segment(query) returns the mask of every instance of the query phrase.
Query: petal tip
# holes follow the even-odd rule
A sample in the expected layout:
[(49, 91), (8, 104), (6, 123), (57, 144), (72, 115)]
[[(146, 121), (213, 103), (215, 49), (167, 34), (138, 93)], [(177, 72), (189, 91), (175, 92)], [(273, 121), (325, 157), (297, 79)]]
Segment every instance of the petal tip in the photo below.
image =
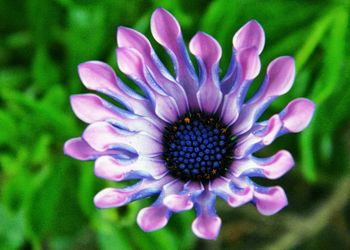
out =
[(264, 31), (262, 27), (258, 21), (254, 19), (252, 19), (242, 26), (234, 36), (232, 42), (233, 42), (233, 46), (237, 51), (248, 48), (255, 47), (257, 50), (259, 55), (262, 51), (265, 43), (265, 35)]
[(168, 220), (167, 212), (167, 208), (159, 207), (149, 207), (141, 209), (137, 216), (137, 222), (139, 226), (143, 231), (148, 232), (154, 231), (162, 228), (167, 224)]
[(193, 221), (192, 226), (192, 230), (196, 236), (203, 239), (212, 240), (216, 240), (219, 234), (221, 226), (221, 220), (218, 216), (214, 216), (212, 217), (198, 217)]

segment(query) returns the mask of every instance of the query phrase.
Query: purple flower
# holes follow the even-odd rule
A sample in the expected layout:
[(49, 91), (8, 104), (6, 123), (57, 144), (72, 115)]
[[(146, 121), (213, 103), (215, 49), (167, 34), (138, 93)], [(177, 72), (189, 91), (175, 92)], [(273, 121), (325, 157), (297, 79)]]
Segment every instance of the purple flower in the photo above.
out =
[(157, 56), (146, 37), (131, 28), (119, 27), (117, 34), (117, 62), (120, 70), (135, 82), (143, 91), (145, 95), (141, 95), (128, 88), (116, 75), (111, 67), (101, 62), (89, 61), (79, 65), (79, 75), (83, 83), (88, 89), (97, 91), (112, 98), (126, 108), (117, 107), (94, 94), (80, 94), (71, 96), (71, 104), (76, 115), (83, 121), (90, 124), (79, 138), (74, 138), (66, 142), (64, 149), (67, 155), (80, 160), (95, 160), (95, 174), (99, 177), (119, 182), (130, 179), (140, 179), (137, 184), (122, 189), (107, 188), (99, 192), (94, 199), (95, 205), (100, 208), (120, 207), (136, 200), (154, 195), (159, 195), (154, 204), (141, 210), (137, 217), (137, 222), (144, 231), (153, 231), (165, 226), (173, 212), (179, 212), (195, 208), (197, 216), (192, 225), (193, 232), (200, 238), (216, 239), (221, 226), (221, 220), (215, 212), (216, 196), (224, 199), (229, 205), (235, 208), (251, 201), (262, 215), (273, 215), (288, 204), (284, 190), (280, 186), (262, 187), (253, 182), (250, 177), (279, 178), (293, 167), (294, 162), (290, 153), (282, 149), (269, 158), (257, 158), (251, 154), (272, 143), (274, 139), (284, 134), (300, 132), (308, 125), (313, 115), (314, 105), (309, 99), (299, 98), (292, 101), (279, 113), (264, 121), (257, 121), (270, 103), (291, 88), (295, 75), (295, 65), (293, 57), (283, 56), (273, 60), (268, 66), (265, 79), (257, 93), (244, 103), (247, 91), (253, 79), (258, 75), (261, 66), (259, 56), (263, 49), (265, 40), (263, 28), (255, 20), (249, 21), (233, 36), (233, 53), (231, 63), (223, 79), (219, 79), (219, 63), (222, 51), (217, 41), (207, 34), (199, 32), (190, 40), (189, 51), (198, 59), (199, 77), (191, 61), (183, 40), (178, 22), (169, 12), (160, 8), (153, 13), (151, 20), (151, 30), (155, 40), (164, 47), (173, 61), (176, 78), (169, 72)]

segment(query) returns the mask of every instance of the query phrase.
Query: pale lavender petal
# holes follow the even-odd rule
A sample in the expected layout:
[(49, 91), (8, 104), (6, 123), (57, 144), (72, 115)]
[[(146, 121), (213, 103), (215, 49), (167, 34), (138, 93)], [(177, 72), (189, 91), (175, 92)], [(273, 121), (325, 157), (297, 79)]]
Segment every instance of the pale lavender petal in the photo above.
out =
[(259, 23), (255, 20), (251, 20), (239, 29), (236, 33), (233, 38), (233, 45), (234, 49), (238, 51), (243, 49), (255, 47), (260, 55), (264, 47), (265, 41), (265, 34), (263, 29)]
[(257, 49), (254, 47), (252, 48), (248, 48), (237, 52), (237, 61), (241, 69), (242, 73), (242, 80), (251, 80), (255, 78), (259, 74), (261, 67), (261, 63)]
[(95, 150), (88, 145), (83, 139), (79, 137), (80, 138), (73, 138), (65, 142), (64, 147), (64, 153), (69, 156), (76, 159), (81, 160), (94, 160), (98, 157), (102, 155), (117, 155), (121, 156), (122, 155), (126, 158), (132, 158), (133, 154), (127, 154), (127, 152), (118, 150), (108, 150), (101, 152)]
[(223, 96), (220, 89), (218, 76), (219, 62), (222, 53), (221, 48), (217, 41), (213, 38), (205, 33), (199, 32), (192, 39), (190, 43), (190, 49), (191, 53), (195, 55), (198, 61), (200, 72), (200, 87), (197, 93), (197, 97), (201, 110), (205, 112), (211, 113), (215, 113), (219, 107)]
[(85, 130), (83, 134), (83, 139), (93, 148), (98, 151), (104, 151), (110, 149), (119, 149), (128, 150), (132, 152), (135, 152), (140, 155), (160, 155), (162, 152), (162, 145), (157, 141), (150, 137), (146, 134), (141, 132), (135, 133), (128, 132), (114, 127), (108, 123), (104, 122), (97, 122), (88, 126)]
[(202, 184), (198, 182), (196, 182), (188, 181), (184, 186), (182, 191), (176, 194), (170, 194), (166, 195), (163, 201), (163, 204), (171, 210), (171, 211), (176, 212), (184, 211), (192, 209), (193, 205), (193, 203), (192, 198), (197, 196), (201, 193), (203, 192), (204, 188)]
[(137, 216), (137, 222), (141, 229), (145, 231), (145, 232), (154, 231), (163, 228), (168, 222), (169, 218), (171, 214), (170, 210), (165, 206), (161, 204), (158, 204), (153, 206), (144, 208), (140, 210)]
[(237, 59), (239, 75), (239, 79), (235, 83), (231, 90), (225, 95), (223, 101), (223, 105), (221, 113), (222, 118), (226, 124), (231, 125), (236, 121), (240, 113), (240, 109), (252, 80), (257, 76), (260, 70), (261, 65), (257, 49), (253, 47), (253, 48), (243, 50), (237, 53)]
[(264, 215), (272, 215), (278, 212), (283, 208), (288, 205), (288, 200), (284, 191), (281, 187), (277, 186), (273, 186), (275, 187), (263, 188), (265, 187), (259, 187), (255, 189), (254, 196), (254, 201), (259, 212)]
[(91, 61), (80, 64), (78, 68), (79, 75), (82, 82), (88, 89), (95, 90), (112, 97), (120, 102), (129, 110), (136, 114), (153, 118), (156, 122), (160, 121), (155, 116), (150, 102), (127, 87), (116, 75), (113, 69), (108, 65), (104, 63), (96, 61)]
[(223, 199), (232, 207), (238, 207), (245, 204), (253, 199), (253, 188), (240, 179), (233, 177), (230, 179), (224, 177), (220, 177), (215, 179), (210, 183), (209, 190), (219, 196)]
[(272, 143), (276, 137), (280, 135), (279, 134), (283, 127), (283, 124), (278, 115), (274, 115), (268, 120), (267, 124), (263, 126), (258, 125), (250, 132), (245, 135), (241, 136), (237, 141), (234, 152), (234, 157), (237, 159), (241, 159), (254, 152), (255, 152), (263, 147), (268, 145)]
[(265, 146), (270, 144), (278, 137), (283, 135), (287, 133), (295, 133), (299, 132), (307, 127), (311, 120), (315, 107), (314, 103), (307, 99), (303, 98), (299, 98), (290, 102), (284, 110), (280, 114), (272, 116), (269, 120), (264, 122), (258, 123), (249, 131), (238, 139), (234, 153), (235, 158), (240, 159), (259, 150)]
[(160, 193), (162, 186), (171, 180), (170, 178), (164, 178), (157, 180), (145, 179), (133, 185), (123, 189), (113, 188), (107, 188), (102, 190), (94, 196), (94, 200), (95, 206), (99, 208), (104, 208), (119, 207), (124, 205), (135, 200), (141, 199), (147, 197)]
[(295, 133), (299, 132), (306, 128), (310, 122), (314, 112), (315, 108), (315, 104), (311, 101), (305, 98), (298, 98), (290, 102), (287, 106), (280, 114), (281, 119), (282, 119), (285, 130)]
[(208, 191), (205, 191), (196, 199), (195, 206), (197, 216), (195, 220), (193, 221), (192, 226), (192, 230), (197, 237), (210, 240), (215, 240), (219, 233), (221, 226), (221, 219), (216, 215), (215, 206), (215, 202), (216, 198), (214, 194)]
[(179, 23), (177, 21), (169, 12), (161, 8), (157, 8), (153, 13), (151, 19), (151, 30), (154, 37), (156, 41), (160, 43), (166, 49), (172, 60), (174, 64), (177, 78), (177, 82), (181, 84), (185, 90), (191, 107), (195, 109), (198, 108), (198, 103), (195, 97), (198, 87), (198, 81), (195, 72), (194, 68), (190, 59), (183, 40)]
[(154, 108), (155, 112), (159, 117), (165, 121), (169, 122), (173, 122), (177, 119), (179, 115), (179, 111), (175, 100), (173, 97), (169, 96), (154, 82), (152, 80), (151, 76), (147, 76), (146, 69), (142, 57), (138, 51), (134, 49), (130, 48), (117, 48), (117, 59), (118, 65), (121, 71), (133, 79), (148, 95), (152, 100), (154, 104)]
[(230, 171), (234, 176), (239, 177), (243, 176), (256, 177), (264, 177), (270, 179), (276, 179), (280, 177), (290, 170), (294, 165), (294, 161), (292, 156), (287, 150), (281, 150), (272, 156), (267, 158), (259, 158), (251, 156), (238, 160), (234, 160), (230, 167)]
[(255, 96), (242, 106), (238, 120), (235, 122), (234, 131), (235, 134), (241, 134), (249, 130), (265, 110), (271, 102), (279, 96), (284, 94), (288, 92), (292, 85), (294, 80), (295, 74), (295, 67), (294, 58), (285, 56), (284, 57), (280, 57), (272, 61), (268, 67), (267, 72), (266, 78), (263, 84)]
[(158, 179), (165, 175), (168, 171), (162, 161), (156, 159), (140, 156), (136, 159), (130, 160), (123, 160), (117, 159), (111, 156), (103, 156), (98, 158), (95, 162), (94, 172), (96, 176), (110, 180), (119, 181), (143, 177), (150, 178)]
[(168, 195), (168, 196), (164, 198), (164, 205), (172, 211), (175, 212), (179, 212), (189, 210), (193, 208), (193, 203), (190, 198), (191, 198), (189, 194), (184, 195), (176, 194), (171, 194), (173, 195)]
[(133, 48), (139, 52), (142, 56), (144, 60), (145, 65), (152, 75), (155, 81), (167, 94), (171, 96), (175, 99), (180, 113), (185, 113), (188, 109), (188, 102), (187, 97), (185, 91), (181, 85), (177, 83), (159, 59), (151, 46), (150, 42), (148, 40), (144, 35), (140, 33), (135, 30), (124, 27), (119, 27), (117, 34), (117, 39), (119, 47)]
[(117, 126), (127, 130), (136, 132), (143, 131), (149, 135), (154, 138), (161, 138), (161, 131), (154, 124), (142, 117), (131, 113), (127, 111), (117, 107), (105, 101), (97, 95), (93, 94), (80, 94), (78, 95), (71, 95), (71, 101), (72, 109), (78, 118), (87, 123), (92, 123), (100, 121), (107, 121)]

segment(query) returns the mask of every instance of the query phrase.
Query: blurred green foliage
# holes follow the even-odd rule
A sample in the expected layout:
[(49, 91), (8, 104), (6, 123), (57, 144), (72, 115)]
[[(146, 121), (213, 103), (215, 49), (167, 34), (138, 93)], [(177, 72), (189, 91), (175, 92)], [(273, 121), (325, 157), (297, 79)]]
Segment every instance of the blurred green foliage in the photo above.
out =
[[(349, 174), (350, 125), (350, 91), (348, 86), (350, 79), (349, 1), (289, 1), (217, 0), (213, 1), (159, 0), (146, 1), (138, 0), (15, 0), (0, 2), (0, 215), (0, 249), (193, 249), (210, 249), (214, 248), (257, 249), (280, 236), (275, 232), (268, 237), (254, 228), (265, 224), (252, 221), (246, 216), (247, 223), (240, 222), (235, 225), (235, 213), (252, 215), (249, 208), (231, 209), (223, 221), (223, 231), (216, 244), (195, 239), (191, 232), (192, 212), (176, 215), (165, 229), (151, 233), (144, 233), (136, 226), (135, 219), (137, 211), (150, 201), (139, 201), (119, 209), (97, 210), (92, 203), (93, 196), (101, 188), (112, 184), (93, 177), (92, 163), (82, 163), (64, 156), (62, 150), (65, 140), (78, 136), (85, 126), (74, 117), (69, 104), (69, 94), (86, 92), (79, 81), (76, 70), (79, 63), (89, 60), (108, 61), (115, 69), (115, 33), (117, 25), (133, 27), (150, 37), (149, 22), (152, 11), (159, 6), (166, 8), (175, 15), (181, 24), (186, 42), (199, 30), (207, 32), (215, 37), (223, 47), (222, 69), (224, 73), (231, 56), (231, 44), (233, 33), (249, 19), (257, 19), (265, 29), (267, 40), (262, 58), (264, 71), (270, 60), (277, 56), (289, 54), (295, 56), (298, 72), (295, 84), (291, 91), (273, 104), (267, 115), (278, 112), (293, 98), (303, 96), (310, 98), (317, 104), (316, 114), (310, 126), (304, 133), (279, 139), (267, 152), (273, 152), (280, 148), (286, 148), (294, 153), (297, 164), (295, 170), (282, 179), (292, 202), (285, 212), (300, 215), (308, 211), (313, 204), (330, 195), (329, 191), (338, 180)], [(345, 249), (349, 247), (349, 217), (343, 214), (349, 210), (349, 205), (344, 205), (342, 216), (344, 236), (336, 230), (330, 241), (320, 240), (328, 231), (322, 230), (306, 244), (304, 240), (293, 244), (304, 249)], [(152, 39), (157, 51), (167, 64), (170, 60)], [(261, 75), (252, 88), (257, 88)], [(271, 225), (263, 230), (276, 230)], [(256, 234), (252, 240), (245, 240)]]

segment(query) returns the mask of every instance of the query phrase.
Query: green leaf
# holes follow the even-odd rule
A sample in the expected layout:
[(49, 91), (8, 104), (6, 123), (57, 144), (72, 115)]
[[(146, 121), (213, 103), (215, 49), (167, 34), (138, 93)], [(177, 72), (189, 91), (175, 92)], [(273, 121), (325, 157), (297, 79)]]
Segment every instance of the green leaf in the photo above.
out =
[(1, 204), (0, 205), (0, 218), (1, 222), (0, 227), (0, 249), (5, 249), (9, 250), (13, 249), (17, 249), (21, 246), (24, 241), (25, 237), (24, 232), (24, 217), (22, 213), (18, 213), (14, 214)]

